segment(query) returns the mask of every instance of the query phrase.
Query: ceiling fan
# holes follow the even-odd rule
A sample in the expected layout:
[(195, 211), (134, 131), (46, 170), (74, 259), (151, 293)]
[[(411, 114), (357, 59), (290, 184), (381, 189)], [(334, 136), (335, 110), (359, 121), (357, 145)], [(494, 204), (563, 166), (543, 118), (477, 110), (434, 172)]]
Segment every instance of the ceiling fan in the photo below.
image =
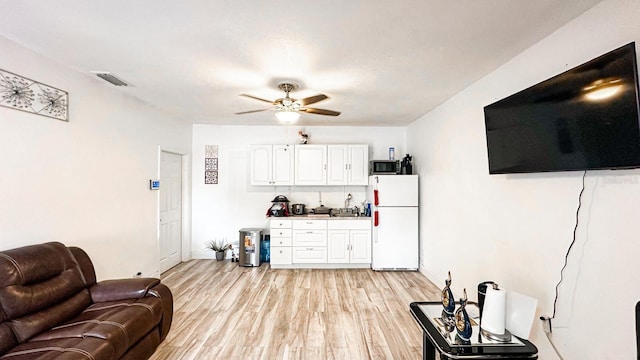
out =
[(275, 106), (271, 108), (239, 112), (235, 113), (237, 115), (271, 110), (275, 111), (275, 116), (280, 120), (286, 122), (293, 122), (299, 119), (302, 112), (321, 115), (337, 116), (341, 113), (337, 111), (307, 107), (309, 105), (328, 99), (329, 97), (323, 94), (319, 94), (301, 99), (290, 98), (290, 92), (296, 89), (297, 85), (291, 82), (281, 82), (277, 84), (278, 88), (285, 92), (285, 97), (277, 99), (272, 101), (246, 94), (240, 94), (242, 96), (268, 103)]

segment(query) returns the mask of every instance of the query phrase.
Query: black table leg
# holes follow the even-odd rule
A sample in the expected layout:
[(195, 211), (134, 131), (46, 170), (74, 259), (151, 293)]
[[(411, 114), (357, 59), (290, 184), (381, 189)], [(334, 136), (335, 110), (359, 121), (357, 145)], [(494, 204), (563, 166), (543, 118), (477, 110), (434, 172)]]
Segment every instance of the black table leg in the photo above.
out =
[(434, 346), (428, 337), (426, 332), (423, 332), (423, 360), (436, 360), (436, 350)]

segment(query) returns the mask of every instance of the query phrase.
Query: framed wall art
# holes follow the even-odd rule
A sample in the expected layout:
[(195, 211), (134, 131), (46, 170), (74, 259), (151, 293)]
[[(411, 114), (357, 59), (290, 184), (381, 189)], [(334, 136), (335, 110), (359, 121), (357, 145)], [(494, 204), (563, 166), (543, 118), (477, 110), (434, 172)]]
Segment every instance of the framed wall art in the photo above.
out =
[(68, 92), (62, 90), (13, 73), (5, 70), (0, 69), (0, 106), (44, 116), (64, 121), (69, 121), (68, 116)]

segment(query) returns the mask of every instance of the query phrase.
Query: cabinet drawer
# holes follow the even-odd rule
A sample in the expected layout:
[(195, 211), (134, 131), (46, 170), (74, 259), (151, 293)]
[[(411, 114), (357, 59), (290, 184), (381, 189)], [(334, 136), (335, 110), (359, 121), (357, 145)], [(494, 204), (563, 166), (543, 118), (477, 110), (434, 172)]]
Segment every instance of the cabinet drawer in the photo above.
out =
[(327, 230), (293, 230), (293, 246), (327, 246)]
[(270, 236), (271, 238), (276, 237), (291, 237), (292, 235), (292, 231), (291, 229), (271, 228), (270, 231)]
[(292, 222), (292, 220), (277, 219), (273, 219), (271, 220), (270, 221), (270, 228), (291, 228)]
[(292, 238), (290, 237), (271, 237), (270, 242), (270, 243), (272, 247), (277, 246), (292, 246)]
[(280, 247), (272, 246), (270, 249), (270, 263), (276, 265), (287, 265), (292, 264), (292, 247)]
[(301, 247), (297, 246), (293, 248), (293, 263), (327, 263), (327, 247)]
[(295, 220), (297, 221), (293, 221), (293, 229), (318, 229), (322, 230), (327, 229), (327, 220)]

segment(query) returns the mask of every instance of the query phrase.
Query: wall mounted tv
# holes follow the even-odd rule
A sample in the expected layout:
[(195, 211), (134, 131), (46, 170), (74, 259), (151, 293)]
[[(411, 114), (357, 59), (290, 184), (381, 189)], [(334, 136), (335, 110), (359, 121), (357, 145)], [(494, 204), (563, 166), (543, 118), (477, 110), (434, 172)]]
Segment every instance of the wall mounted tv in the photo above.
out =
[(489, 167), (490, 174), (499, 174), (602, 169), (623, 169), (640, 167), (640, 138), (637, 67), (635, 46), (633, 42), (492, 104), (484, 108)]

